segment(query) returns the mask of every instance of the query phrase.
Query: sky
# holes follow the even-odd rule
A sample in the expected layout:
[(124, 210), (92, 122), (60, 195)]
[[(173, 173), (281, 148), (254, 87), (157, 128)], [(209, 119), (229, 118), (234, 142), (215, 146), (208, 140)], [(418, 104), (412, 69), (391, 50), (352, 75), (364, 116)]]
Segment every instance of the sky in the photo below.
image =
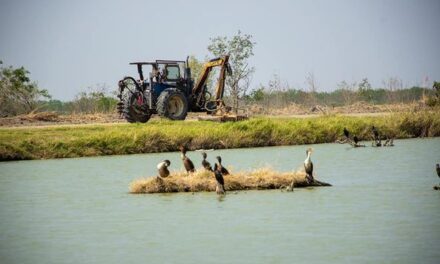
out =
[(183, 60), (190, 54), (204, 60), (208, 54), (207, 47), (211, 38), (218, 36), (234, 36), (238, 30), (251, 35), (256, 43), (250, 64), (256, 68), (251, 85), (252, 89), (266, 84), (276, 75), (292, 88), (303, 89), (307, 88), (306, 77), (310, 72), (314, 75), (318, 91), (331, 91), (337, 88), (337, 84), (344, 80), (349, 83), (368, 78), (373, 87), (382, 87), (384, 81), (393, 78), (401, 79), (404, 86), (427, 85), (440, 78), (440, 0), (380, 0), (284, 1), (280, 0), (260, 1), (207, 1), (171, 0), (167, 1), (131, 0), (84, 1), (46, 0), (34, 1), (12, 0), (0, 0), (0, 59), (6, 65), (17, 67), (23, 66), (31, 72), (30, 77), (37, 82), (40, 88), (45, 89), (56, 99), (71, 100), (80, 92), (100, 84), (106, 84), (110, 90), (116, 89), (118, 80), (127, 75), (136, 76), (136, 69), (128, 62), (161, 59)]

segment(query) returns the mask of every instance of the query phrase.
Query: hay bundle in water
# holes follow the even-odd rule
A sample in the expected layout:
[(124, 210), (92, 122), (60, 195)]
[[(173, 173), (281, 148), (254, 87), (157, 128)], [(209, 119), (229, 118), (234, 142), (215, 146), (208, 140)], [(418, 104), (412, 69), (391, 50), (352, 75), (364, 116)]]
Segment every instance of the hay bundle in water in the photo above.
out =
[[(329, 184), (317, 181), (310, 183), (307, 182), (305, 173), (301, 171), (295, 172), (279, 172), (266, 167), (249, 172), (239, 172), (224, 176), (225, 182), (225, 191), (252, 190), (277, 189), (289, 186), (294, 179), (296, 187), (319, 186), (332, 186)], [(184, 172), (175, 172), (166, 178), (162, 179), (157, 177), (153, 177), (138, 179), (134, 181), (130, 184), (130, 193), (159, 193), (184, 192), (215, 191), (216, 185), (216, 181), (213, 173), (199, 168), (195, 173), (188, 175)]]

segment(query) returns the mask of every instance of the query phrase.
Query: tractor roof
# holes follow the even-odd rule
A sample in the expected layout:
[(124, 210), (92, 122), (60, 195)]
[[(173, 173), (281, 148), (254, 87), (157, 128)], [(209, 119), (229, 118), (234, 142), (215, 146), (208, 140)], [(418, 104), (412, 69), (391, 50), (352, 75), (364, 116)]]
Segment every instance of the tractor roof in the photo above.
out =
[(157, 60), (154, 62), (131, 62), (130, 65), (149, 65), (166, 64), (171, 64), (186, 63), (186, 61), (168, 60)]

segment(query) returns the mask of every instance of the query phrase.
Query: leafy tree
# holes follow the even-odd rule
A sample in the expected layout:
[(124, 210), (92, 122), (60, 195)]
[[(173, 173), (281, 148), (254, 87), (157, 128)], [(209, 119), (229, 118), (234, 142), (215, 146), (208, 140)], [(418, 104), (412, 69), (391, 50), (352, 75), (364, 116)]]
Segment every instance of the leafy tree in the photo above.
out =
[[(197, 82), (201, 74), (203, 67), (204, 63), (203, 62), (198, 60), (194, 55), (191, 55), (188, 60), (189, 67), (191, 68), (191, 75), (194, 80), (195, 84)], [(212, 87), (213, 81), (211, 78), (208, 78), (206, 82), (206, 86), (207, 86), (209, 90)], [(209, 73), (212, 74), (212, 73), (213, 72)]]
[(11, 66), (7, 67), (1, 67), (2, 62), (0, 60), (0, 117), (12, 116), (20, 114), (27, 114), (37, 109), (38, 105), (38, 100), (42, 98), (51, 98), (47, 90), (43, 89), (39, 89), (36, 83), (30, 80), (29, 76), (30, 72), (23, 67), (17, 68), (16, 69)]
[(203, 63), (198, 60), (194, 55), (191, 55), (188, 60), (189, 67), (191, 68), (191, 72), (192, 78), (196, 81), (198, 80), (196, 79), (200, 76), (201, 70), (202, 72)]
[(265, 96), (264, 87), (260, 87), (260, 88), (253, 90), (250, 95), (250, 98), (255, 101), (258, 102), (263, 100)]
[(256, 43), (252, 41), (252, 35), (242, 34), (240, 30), (236, 35), (230, 38), (218, 36), (220, 37), (210, 38), (211, 42), (208, 47), (208, 51), (212, 53), (215, 57), (226, 55), (230, 55), (229, 60), (232, 70), (232, 74), (226, 78), (226, 87), (233, 100), (233, 106), (237, 111), (240, 96), (244, 96), (249, 88), (251, 78), (256, 68), (249, 66), (249, 58), (254, 55), (253, 50)]

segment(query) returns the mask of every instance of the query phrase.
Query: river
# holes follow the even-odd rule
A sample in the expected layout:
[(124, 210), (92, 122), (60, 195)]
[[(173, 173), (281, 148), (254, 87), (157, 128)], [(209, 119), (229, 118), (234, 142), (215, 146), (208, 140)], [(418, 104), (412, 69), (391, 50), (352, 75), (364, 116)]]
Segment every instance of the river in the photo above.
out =
[[(208, 159), (213, 163), (215, 155), (221, 155), (225, 166), (235, 171), (267, 166), (283, 171), (300, 168), (305, 157), (305, 150), (310, 146), (314, 148), (313, 159), (317, 179), (331, 183), (334, 187), (297, 189), (291, 193), (276, 190), (230, 193), (220, 200), (215, 193), (196, 193), (132, 195), (128, 193), (129, 182), (139, 177), (156, 174), (155, 167), (160, 160), (170, 159), (174, 170), (182, 168), (178, 153), (167, 153), (50, 160), (6, 162), (0, 163), (0, 263), (244, 263), (437, 263), (440, 258), (440, 192), (431, 188), (440, 181), (435, 172), (435, 163), (440, 163), (440, 138), (395, 140), (396, 147), (382, 148), (352, 148), (347, 145), (328, 144), (224, 150), (208, 152)], [(188, 156), (198, 165), (201, 159), (199, 152), (189, 152)]]

